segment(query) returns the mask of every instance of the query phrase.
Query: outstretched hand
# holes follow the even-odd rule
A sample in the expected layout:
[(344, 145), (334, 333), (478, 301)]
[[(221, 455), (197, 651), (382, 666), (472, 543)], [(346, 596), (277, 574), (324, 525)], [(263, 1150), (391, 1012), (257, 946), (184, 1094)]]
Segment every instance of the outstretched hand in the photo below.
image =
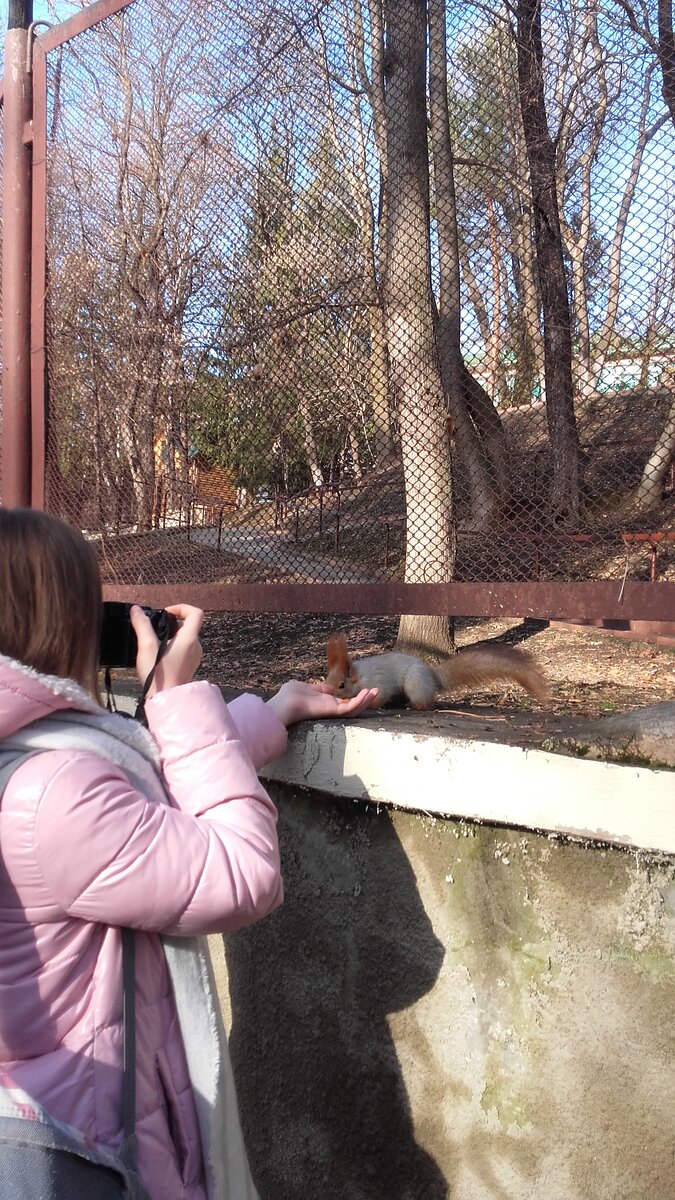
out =
[[(154, 678), (148, 692), (148, 698), (166, 689), (190, 682), (201, 662), (202, 652), (199, 635), (204, 616), (203, 610), (187, 605), (168, 606), (166, 610), (177, 618), (178, 628), (175, 635), (168, 643), (166, 650), (157, 666)], [(138, 678), (143, 686), (155, 663), (159, 646), (159, 640), (148, 617), (139, 606), (134, 605), (129, 612), (138, 643), (136, 666)]]
[(290, 680), (282, 685), (278, 692), (267, 703), (276, 713), (284, 725), (288, 726), (299, 721), (309, 719), (340, 718), (357, 715), (370, 707), (379, 694), (377, 688), (365, 688), (354, 698), (342, 701), (333, 695), (331, 687), (327, 684), (311, 684), (296, 680)]

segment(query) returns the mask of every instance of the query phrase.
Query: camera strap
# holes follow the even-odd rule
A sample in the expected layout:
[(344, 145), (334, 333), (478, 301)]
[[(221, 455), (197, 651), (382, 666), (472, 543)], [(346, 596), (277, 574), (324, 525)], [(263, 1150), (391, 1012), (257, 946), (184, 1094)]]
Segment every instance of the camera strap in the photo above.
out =
[(134, 714), (135, 719), (146, 725), (147, 723), (145, 715), (145, 703), (149, 689), (154, 679), (157, 667), (163, 656), (167, 648), (169, 640), (169, 635), (167, 631), (161, 638), (159, 644), (155, 662), (145, 681), (141, 697)]
[[(134, 712), (133, 718), (146, 725), (145, 708), (145, 703), (149, 689), (153, 681), (157, 667), (163, 656), (170, 640), (168, 631), (160, 639), (155, 662), (145, 681), (140, 699)], [(109, 712), (113, 712), (126, 717), (131, 717), (129, 713), (121, 712), (117, 707), (112, 686), (110, 667), (106, 667), (104, 673), (104, 679), (106, 694), (106, 708)]]
[(131, 715), (118, 711), (113, 691), (110, 667), (106, 665), (104, 672), (104, 679), (106, 695), (106, 708), (108, 712), (113, 712), (125, 716)]

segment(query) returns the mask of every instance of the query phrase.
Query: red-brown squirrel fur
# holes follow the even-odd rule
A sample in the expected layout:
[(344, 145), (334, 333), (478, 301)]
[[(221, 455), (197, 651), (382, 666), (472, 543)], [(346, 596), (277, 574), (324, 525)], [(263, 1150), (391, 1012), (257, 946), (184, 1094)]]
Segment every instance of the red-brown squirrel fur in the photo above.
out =
[(517, 684), (540, 700), (546, 700), (547, 684), (530, 655), (523, 651), (506, 645), (470, 648), (459, 652), (446, 661), (432, 667), (414, 656), (396, 652), (386, 653), (353, 661), (348, 651), (345, 635), (340, 633), (330, 637), (327, 646), (328, 673), (326, 679), (336, 697), (346, 699), (356, 696), (365, 687), (379, 688), (379, 694), (369, 707), (380, 708), (400, 699), (414, 708), (424, 710), (433, 708), (439, 695), (451, 691), (481, 688), (498, 680)]

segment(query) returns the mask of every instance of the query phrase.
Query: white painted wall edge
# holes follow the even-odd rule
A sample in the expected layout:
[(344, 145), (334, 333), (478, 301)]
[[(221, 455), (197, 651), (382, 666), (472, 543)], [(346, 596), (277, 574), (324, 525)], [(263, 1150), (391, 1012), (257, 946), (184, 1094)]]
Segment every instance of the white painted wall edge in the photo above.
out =
[(292, 730), (286, 755), (262, 770), (263, 779), (299, 785), (342, 797), (373, 802), (437, 815), (527, 828), (675, 855), (675, 772), (570, 757), (529, 748), (440, 736), (386, 730), (353, 723), (327, 723), (303, 724)]
[[(578, 758), (538, 750), (456, 737), (388, 730), (378, 722), (304, 722), (290, 731), (287, 754), (261, 770), (261, 778), (326, 792), (341, 797), (449, 817), (526, 828), (675, 855), (675, 772)], [(138, 697), (126, 687), (116, 697), (119, 708), (133, 712)]]

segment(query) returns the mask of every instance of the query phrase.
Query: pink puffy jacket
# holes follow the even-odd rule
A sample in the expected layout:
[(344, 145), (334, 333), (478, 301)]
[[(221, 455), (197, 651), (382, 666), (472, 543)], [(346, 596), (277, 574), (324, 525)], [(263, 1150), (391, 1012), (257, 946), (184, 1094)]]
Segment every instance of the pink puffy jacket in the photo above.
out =
[[(218, 688), (206, 682), (195, 682), (160, 694), (147, 704), (147, 721), (158, 745), (170, 807), (150, 803), (113, 764), (87, 752), (46, 751), (21, 763), (7, 784), (0, 811), (0, 1082), (24, 1089), (52, 1115), (106, 1146), (117, 1147), (121, 1138), (121, 1056), (122, 1052), (121, 925), (144, 931), (137, 936), (137, 1124), (140, 1171), (153, 1200), (205, 1200), (205, 1191), (196, 1113), (159, 934), (200, 934), (236, 930), (271, 912), (282, 900), (275, 810), (255, 771), (285, 750), (287, 733), (277, 716), (258, 698), (244, 695), (226, 707)], [(44, 677), (31, 676), (0, 660), (0, 740), (51, 712), (78, 707), (52, 691)]]

